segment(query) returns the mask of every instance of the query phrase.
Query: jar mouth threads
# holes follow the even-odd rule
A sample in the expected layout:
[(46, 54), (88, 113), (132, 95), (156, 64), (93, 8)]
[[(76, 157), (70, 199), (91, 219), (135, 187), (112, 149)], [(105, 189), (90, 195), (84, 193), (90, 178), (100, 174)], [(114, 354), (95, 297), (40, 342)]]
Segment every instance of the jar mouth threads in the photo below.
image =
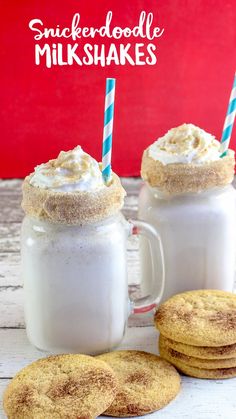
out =
[(57, 192), (47, 189), (36, 187), (30, 184), (32, 174), (26, 177), (23, 183), (23, 194), (22, 207), (26, 214), (36, 218), (62, 224), (87, 224), (97, 222), (115, 214), (122, 208), (124, 203), (125, 191), (121, 184), (119, 177), (113, 171), (113, 180), (109, 186), (93, 192), (89, 191), (63, 192)]
[(188, 163), (173, 163), (164, 165), (163, 163), (150, 157), (147, 148), (143, 153), (141, 169), (141, 178), (145, 181), (152, 187), (156, 187), (162, 191), (166, 192), (169, 194), (177, 194), (187, 192), (197, 192), (213, 188), (219, 186), (227, 185), (233, 181), (235, 161), (233, 150), (229, 150), (226, 156), (217, 160), (200, 164)]

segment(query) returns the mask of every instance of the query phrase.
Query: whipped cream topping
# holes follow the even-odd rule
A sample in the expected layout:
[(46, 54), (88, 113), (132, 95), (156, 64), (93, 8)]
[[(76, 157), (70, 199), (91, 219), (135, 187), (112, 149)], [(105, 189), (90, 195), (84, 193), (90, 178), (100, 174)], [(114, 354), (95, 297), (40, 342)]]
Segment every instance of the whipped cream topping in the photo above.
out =
[(189, 163), (200, 164), (218, 160), (221, 154), (220, 146), (220, 142), (215, 139), (215, 137), (196, 126), (192, 124), (184, 124), (170, 130), (162, 137), (161, 137), (148, 148), (148, 156), (159, 161), (164, 165), (176, 163), (182, 163), (187, 164)]
[(72, 150), (65, 152), (66, 151), (61, 151), (56, 159), (50, 160), (46, 163), (37, 166), (30, 180), (30, 184), (34, 186), (60, 192), (91, 191), (97, 190), (105, 187), (102, 176), (101, 170), (98, 162), (88, 154), (84, 152), (79, 145)]

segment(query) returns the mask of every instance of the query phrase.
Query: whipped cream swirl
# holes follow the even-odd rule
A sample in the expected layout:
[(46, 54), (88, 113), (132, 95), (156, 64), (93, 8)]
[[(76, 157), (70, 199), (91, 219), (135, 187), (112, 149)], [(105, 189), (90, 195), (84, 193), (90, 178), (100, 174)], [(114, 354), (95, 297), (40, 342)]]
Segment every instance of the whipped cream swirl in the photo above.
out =
[(66, 151), (61, 151), (56, 159), (50, 160), (46, 163), (37, 166), (30, 180), (30, 184), (34, 186), (60, 192), (94, 191), (105, 187), (102, 176), (101, 170), (98, 162), (88, 154), (84, 152), (79, 145), (72, 150), (65, 152)]
[(184, 124), (180, 126), (169, 130), (166, 134), (151, 145), (148, 149), (148, 156), (159, 161), (164, 165), (176, 163), (182, 163), (187, 164), (191, 163), (196, 164), (200, 164), (218, 160), (221, 154), (220, 146), (220, 142), (215, 139), (215, 137), (196, 126), (192, 124)]

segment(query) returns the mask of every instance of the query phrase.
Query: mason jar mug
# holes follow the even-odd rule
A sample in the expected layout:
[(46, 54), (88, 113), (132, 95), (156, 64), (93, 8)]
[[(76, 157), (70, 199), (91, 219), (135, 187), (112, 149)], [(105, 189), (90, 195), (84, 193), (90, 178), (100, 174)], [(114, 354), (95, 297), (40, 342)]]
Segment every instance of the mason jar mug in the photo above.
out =
[[(50, 351), (72, 351), (95, 354), (110, 350), (121, 342), (125, 331), (127, 319), (130, 313), (138, 313), (151, 309), (160, 301), (164, 286), (164, 268), (162, 244), (158, 232), (147, 223), (140, 221), (126, 221), (120, 213), (100, 221), (83, 225), (79, 224), (69, 225), (42, 220), (27, 215), (23, 221), (22, 230), (22, 271), (25, 294), (25, 315), (27, 334), (31, 343), (40, 349)], [(128, 292), (126, 245), (127, 238), (132, 234), (140, 234), (146, 237), (150, 246), (151, 274), (150, 288), (147, 296), (130, 302)]]

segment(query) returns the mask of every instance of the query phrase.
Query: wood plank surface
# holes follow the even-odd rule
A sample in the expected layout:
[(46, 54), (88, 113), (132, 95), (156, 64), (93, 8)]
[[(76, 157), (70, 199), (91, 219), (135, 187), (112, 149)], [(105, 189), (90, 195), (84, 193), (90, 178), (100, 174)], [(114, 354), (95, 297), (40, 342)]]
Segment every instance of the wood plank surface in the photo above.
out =
[[(236, 382), (232, 383), (232, 380), (226, 382), (220, 381), (210, 382), (207, 380), (195, 380), (195, 381), (188, 377), (184, 377), (182, 380), (182, 386), (181, 391), (177, 398), (164, 408), (150, 415), (139, 417), (141, 419), (235, 419), (236, 411), (235, 395), (236, 391)], [(5, 389), (10, 380), (6, 379), (0, 379), (0, 400), (2, 400), (2, 396)], [(0, 402), (0, 419), (6, 419), (2, 407)], [(108, 419), (104, 416), (100, 416), (101, 419)]]
[[(181, 391), (175, 400), (163, 409), (151, 415), (144, 416), (147, 419), (235, 419), (236, 415), (236, 379), (218, 380), (203, 380), (182, 376), (182, 386)], [(24, 366), (33, 361), (46, 355), (31, 346), (28, 341), (26, 335), (25, 330), (15, 329), (0, 330), (0, 392), (3, 392), (9, 380), (5, 379), (11, 377)], [(135, 349), (144, 350), (153, 353), (157, 353), (157, 331), (152, 327), (136, 328), (129, 328), (119, 349)], [(1, 406), (0, 408), (0, 418), (5, 419)]]
[[(46, 354), (29, 345), (24, 327), (22, 279), (20, 273), (20, 227), (24, 212), (20, 209), (22, 180), (0, 180), (0, 398), (10, 378), (25, 365), (45, 355)], [(236, 379), (222, 380), (201, 380), (183, 376), (181, 393), (170, 405), (158, 412), (143, 418), (149, 419), (236, 419)], [(157, 354), (157, 331), (152, 327), (147, 325), (152, 324), (152, 313), (147, 316), (131, 316), (124, 340), (119, 347), (123, 349), (127, 348), (145, 350)], [(138, 240), (136, 236), (128, 241), (128, 253), (129, 279), (130, 289), (136, 294), (139, 289), (138, 285), (140, 280), (138, 254)], [(137, 218), (137, 201), (139, 189), (142, 183), (140, 179), (121, 179), (128, 195), (125, 200), (124, 215), (128, 218)], [(0, 402), (0, 418), (5, 419), (2, 409)]]
[[(32, 346), (28, 341), (25, 329), (0, 329), (0, 343), (1, 341), (0, 350), (0, 378), (8, 378), (14, 375), (23, 367), (32, 362), (50, 354), (39, 350)], [(158, 332), (154, 327), (150, 326), (148, 327), (139, 327), (127, 328), (124, 339), (119, 347), (121, 349), (131, 349), (135, 348), (141, 350), (145, 350), (153, 353), (157, 353), (157, 346)]]
[[(22, 195), (21, 190), (22, 180), (5, 180), (0, 182), (0, 304), (1, 310), (0, 323), (0, 327), (24, 327), (23, 302), (23, 298), (22, 281), (20, 269), (20, 229), (23, 216), (23, 212), (20, 206)], [(132, 236), (127, 243), (128, 277), (131, 288), (135, 291), (135, 285), (139, 284), (140, 280), (140, 275), (138, 255), (138, 236)], [(141, 184), (140, 179), (123, 179), (122, 182), (127, 192), (127, 196), (125, 200), (124, 214), (127, 219), (136, 217), (137, 213), (137, 198), (138, 190)]]

